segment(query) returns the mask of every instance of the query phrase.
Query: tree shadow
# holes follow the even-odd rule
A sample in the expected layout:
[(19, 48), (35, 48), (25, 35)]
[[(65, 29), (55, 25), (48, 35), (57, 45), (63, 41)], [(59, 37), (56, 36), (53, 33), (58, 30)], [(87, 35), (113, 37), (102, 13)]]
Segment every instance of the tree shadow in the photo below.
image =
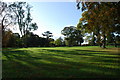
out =
[[(70, 51), (66, 51), (66, 50), (42, 49), (43, 51), (48, 51), (49, 52), (61, 53), (61, 54), (70, 54), (70, 55), (91, 55), (94, 56), (94, 54), (101, 54), (101, 55), (107, 54), (107, 55), (115, 55), (118, 56), (118, 57), (115, 58), (119, 58), (119, 56), (120, 54), (112, 54), (112, 53), (110, 53), (109, 51), (94, 51), (94, 50), (70, 50)], [(108, 57), (112, 58), (111, 56), (108, 56)], [(114, 58), (114, 57), (113, 58)]]
[[(120, 55), (119, 54), (111, 54), (111, 53), (109, 54), (109, 52), (108, 51), (93, 51), (93, 50), (71, 50), (71, 51), (65, 51), (65, 50), (53, 50), (53, 49), (43, 49), (49, 52), (54, 52), (59, 54), (65, 54), (65, 55), (78, 55), (78, 56), (81, 55), (81, 56), (84, 55), (84, 56), (92, 56), (92, 57), (95, 57), (93, 59), (95, 58), (96, 60), (104, 61), (104, 62), (115, 62), (115, 63), (118, 63), (120, 61)], [(116, 60), (111, 60), (111, 59), (114, 59), (114, 58), (119, 59), (117, 62)], [(105, 55), (110, 55), (110, 56), (104, 56), (104, 53)], [(107, 61), (106, 59), (108, 59)], [(101, 58), (99, 59), (99, 58)], [(110, 59), (110, 58), (112, 58)], [(95, 55), (94, 55), (95, 54)], [(99, 55), (98, 54), (99, 54)], [(60, 56), (60, 55), (59, 55)], [(114, 56), (113, 55), (114, 55)], [(66, 56), (65, 56), (66, 57)], [(97, 59), (98, 58), (98, 59)]]
[(44, 52), (44, 50), (49, 52), (53, 52), (62, 54), (66, 54), (67, 56), (67, 54), (74, 55), (90, 55), (94, 56), (91, 54), (107, 54), (102, 52), (107, 52), (105, 51), (99, 51), (87, 50), (72, 50), (68, 51), (64, 50), (60, 50), (48, 49), (42, 49)]
[[(42, 53), (42, 55), (40, 51), (39, 54), (42, 56), (34, 56), (30, 54), (33, 53), (27, 50), (16, 50), (12, 49), (14, 50), (3, 51), (3, 56), (6, 56), (7, 60), (3, 60), (3, 78), (36, 78), (49, 77), (54, 78), (52, 77), (61, 78), (95, 78), (99, 78), (104, 77), (102, 78), (109, 77), (119, 77), (120, 70), (115, 68), (113, 68), (101, 67), (95, 64), (90, 64), (92, 63), (77, 61), (79, 62), (71, 61), (64, 59), (69, 57), (67, 57), (67, 53), (68, 54), (72, 56), (73, 55), (81, 55), (79, 54), (90, 56), (88, 53), (93, 51), (84, 50), (83, 49), (81, 54), (79, 51), (72, 50), (70, 51), (61, 50), (47, 49), (41, 49), (44, 51), (51, 52), (50, 54), (52, 53), (56, 53), (58, 54), (46, 55), (45, 53), (47, 52)], [(99, 58), (99, 61), (93, 61), (96, 62), (101, 62), (105, 59)], [(105, 62), (114, 62), (109, 60)], [(110, 73), (108, 72), (114, 73), (112, 74), (108, 74)], [(64, 58), (59, 58), (60, 56)], [(73, 58), (74, 57), (70, 57), (68, 58)], [(93, 53), (89, 53), (91, 54)], [(90, 55), (92, 56), (94, 55)], [(105, 58), (104, 56), (103, 58)], [(106, 73), (107, 71), (108, 73)], [(59, 55), (60, 54), (62, 55)], [(57, 57), (54, 57), (55, 56)]]
[[(118, 54), (109, 54), (109, 52), (107, 51), (100, 51), (86, 50), (74, 50), (68, 51), (64, 50), (60, 50), (48, 49), (43, 49), (46, 50), (49, 52), (54, 52), (60, 54), (65, 54), (66, 56), (62, 56), (62, 57), (66, 57), (69, 53), (69, 55), (78, 55), (79, 56), (83, 55), (88, 56), (92, 56), (91, 61), (94, 62), (100, 62), (103, 63), (101, 62), (110, 63), (116, 63), (114, 64), (119, 65), (120, 59), (118, 58), (120, 58)], [(120, 69), (117, 69), (113, 68), (115, 69), (111, 68), (111, 70), (116, 70), (120, 71)], [(104, 54), (109, 55), (111, 56), (104, 56)], [(93, 55), (95, 54), (101, 54), (99, 55)], [(112, 55), (117, 55), (113, 57)], [(71, 65), (76, 65), (74, 64), (73, 64)], [(60, 56), (62, 55), (58, 55)], [(81, 58), (82, 57), (80, 57), (80, 58)], [(116, 61), (116, 59), (117, 59), (117, 60)], [(78, 66), (78, 63), (77, 64)], [(95, 66), (96, 66), (96, 65), (95, 64)], [(106, 67), (106, 69), (107, 69), (107, 68)], [(109, 68), (108, 69), (109, 71)], [(104, 72), (104, 69), (103, 70)]]

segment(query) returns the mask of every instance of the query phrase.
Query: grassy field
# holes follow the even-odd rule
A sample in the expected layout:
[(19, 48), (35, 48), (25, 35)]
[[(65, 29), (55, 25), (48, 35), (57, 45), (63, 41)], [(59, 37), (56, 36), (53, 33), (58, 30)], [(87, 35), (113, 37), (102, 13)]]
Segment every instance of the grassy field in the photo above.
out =
[(45, 78), (43, 77), (48, 78), (119, 78), (120, 76), (120, 64), (119, 66), (120, 60), (120, 53), (118, 52), (120, 49), (120, 48), (115, 48), (109, 47), (106, 49), (102, 49), (96, 46), (90, 46), (88, 47), (59, 47), (41, 48), (9, 48), (3, 49), (2, 60), (3, 60), (2, 65), (3, 63), (3, 70), (2, 68), (3, 73), (2, 74), (3, 78)]

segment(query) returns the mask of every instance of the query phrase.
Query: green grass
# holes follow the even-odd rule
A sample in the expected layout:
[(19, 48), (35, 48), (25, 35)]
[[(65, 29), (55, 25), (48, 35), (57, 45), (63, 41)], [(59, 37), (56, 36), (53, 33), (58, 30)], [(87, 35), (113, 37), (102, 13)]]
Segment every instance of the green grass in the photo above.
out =
[(119, 65), (120, 61), (120, 55), (118, 51), (120, 48), (112, 48), (102, 49), (96, 46), (91, 46), (87, 47), (59, 47), (41, 48), (4, 48), (3, 50), (2, 61), (3, 59), (2, 65), (3, 63), (3, 70), (2, 68), (3, 73), (2, 74), (3, 78), (45, 78), (43, 77), (52, 78), (119, 78), (120, 76), (120, 69)]

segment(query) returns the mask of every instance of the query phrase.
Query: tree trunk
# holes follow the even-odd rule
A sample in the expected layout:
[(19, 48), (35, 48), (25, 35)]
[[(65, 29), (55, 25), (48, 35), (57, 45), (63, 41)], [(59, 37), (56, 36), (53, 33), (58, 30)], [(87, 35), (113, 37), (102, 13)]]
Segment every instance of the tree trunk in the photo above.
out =
[(102, 48), (106, 48), (106, 37), (104, 33), (103, 37), (102, 46)]
[(95, 46), (95, 33), (93, 31), (92, 42), (92, 46)]
[(97, 41), (96, 41), (98, 46), (102, 47), (101, 46), (100, 35), (101, 34), (97, 34)]
[(78, 43), (76, 45), (78, 46), (79, 45), (79, 41), (75, 42)]
[(81, 43), (80, 41), (80, 45), (81, 47)]

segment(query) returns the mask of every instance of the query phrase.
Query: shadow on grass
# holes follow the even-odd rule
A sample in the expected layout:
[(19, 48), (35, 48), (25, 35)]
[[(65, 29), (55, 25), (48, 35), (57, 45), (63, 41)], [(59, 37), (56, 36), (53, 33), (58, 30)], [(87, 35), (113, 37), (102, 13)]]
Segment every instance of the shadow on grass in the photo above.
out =
[[(60, 50), (48, 49), (42, 49), (44, 52), (44, 50), (47, 51), (59, 53), (64, 54), (77, 55), (92, 55), (93, 57), (93, 54), (102, 54), (115, 55), (120, 56), (120, 54), (113, 54), (107, 51), (101, 51), (87, 50), (73, 50), (73, 49), (69, 51), (64, 50)], [(108, 57), (110, 57), (109, 55)]]
[[(81, 57), (84, 56), (90, 56), (97, 61), (106, 62), (116, 63), (120, 63), (120, 54), (114, 54), (110, 53), (107, 51), (100, 51), (86, 50), (73, 50), (69, 51), (61, 50), (55, 50), (49, 49), (51, 50), (47, 49), (48, 52), (54, 52), (60, 54), (71, 55), (76, 55)], [(103, 56), (106, 55), (108, 56)], [(117, 59), (119, 60), (114, 60)], [(62, 55), (58, 55), (60, 56)], [(45, 49), (44, 48), (44, 50), (45, 50)], [(66, 56), (65, 55), (65, 57), (66, 57)]]
[[(105, 54), (105, 52), (100, 52), (88, 50), (82, 50), (78, 51), (74, 50), (69, 51), (61, 50), (43, 49), (41, 50), (45, 51), (50, 52), (51, 55), (46, 54), (46, 52), (44, 52), (44, 54), (39, 51), (40, 53), (38, 54), (42, 56), (34, 56), (35, 52), (33, 55), (30, 54), (34, 53), (27, 50), (13, 50), (3, 51), (3, 57), (4, 55), (7, 59), (8, 60), (3, 60), (3, 78), (35, 78), (50, 77), (54, 77), (61, 78), (59, 77), (68, 78), (96, 78), (119, 77), (120, 72), (120, 68), (115, 68), (101, 67), (95, 64), (93, 64), (87, 63), (90, 62), (89, 59), (85, 62), (78, 61), (78, 62), (73, 61), (65, 59), (66, 58), (75, 59), (73, 55), (78, 55), (81, 59), (81, 55), (90, 56), (92, 56), (97, 58), (99, 59), (93, 60), (93, 63), (96, 62), (104, 62), (105, 57), (101, 58), (95, 55), (94, 56), (91, 54)], [(109, 59), (106, 63), (114, 63), (114, 61)], [(68, 55), (68, 54), (72, 57), (67, 57)], [(56, 53), (57, 54), (52, 54), (52, 53)], [(104, 64), (99, 64), (102, 65), (104, 66)], [(61, 57), (63, 58), (58, 58)], [(55, 56), (57, 57), (54, 57)]]

